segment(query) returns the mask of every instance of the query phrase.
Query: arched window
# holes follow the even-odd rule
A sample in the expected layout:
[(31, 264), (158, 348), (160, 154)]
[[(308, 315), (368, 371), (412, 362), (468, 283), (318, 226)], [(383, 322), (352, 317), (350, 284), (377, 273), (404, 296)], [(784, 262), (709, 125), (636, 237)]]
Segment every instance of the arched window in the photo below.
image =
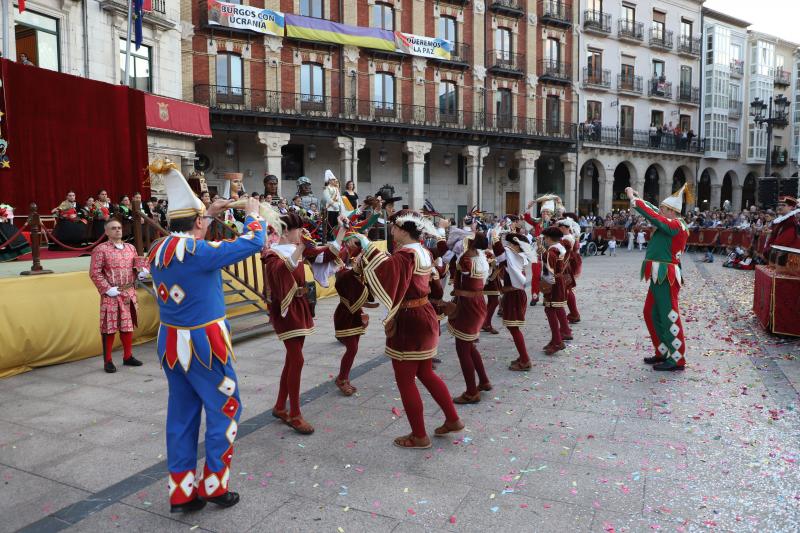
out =
[(372, 27), (392, 31), (394, 31), (394, 12), (392, 4), (382, 2), (378, 2), (373, 6)]
[(216, 59), (216, 72), (217, 100), (224, 102), (241, 102), (243, 99), (243, 63), (240, 55), (229, 53), (218, 53)]
[(374, 103), (376, 112), (384, 114), (393, 114), (395, 109), (395, 78), (392, 74), (383, 72), (377, 72), (374, 78)]
[(321, 64), (306, 62), (301, 65), (300, 76), (300, 93), (301, 104), (303, 109), (309, 109), (324, 108), (325, 101), (324, 78), (324, 70)]

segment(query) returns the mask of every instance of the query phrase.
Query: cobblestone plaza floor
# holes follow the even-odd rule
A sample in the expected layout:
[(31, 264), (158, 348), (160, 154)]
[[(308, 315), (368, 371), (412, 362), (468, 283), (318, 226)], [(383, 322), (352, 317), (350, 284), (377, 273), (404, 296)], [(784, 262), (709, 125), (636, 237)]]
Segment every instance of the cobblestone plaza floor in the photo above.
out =
[[(640, 360), (652, 351), (641, 315), (647, 285), (637, 280), (642, 253), (619, 251), (618, 256), (586, 258), (577, 296), (583, 317), (566, 351), (549, 358), (540, 351), (549, 337), (542, 307), (529, 308), (525, 335), (535, 366), (525, 374), (505, 369), (516, 354), (510, 337), (495, 318), (500, 335), (483, 335), (479, 345), (495, 388), (479, 404), (459, 407), (467, 431), (435, 442), (431, 450), (409, 451), (392, 447), (392, 439), (409, 431), (374, 310), (372, 326), (362, 341), (352, 381), (360, 390), (355, 397), (343, 398), (332, 384), (343, 348), (332, 336), (333, 299), (319, 303), (317, 333), (306, 341), (303, 380), (304, 416), (318, 429), (313, 436), (300, 436), (270, 417), (284, 354), (282, 344), (271, 335), (235, 345), (244, 411), (232, 469), (231, 488), (243, 496), (240, 504), (226, 511), (210, 506), (196, 514), (170, 515), (167, 497), (164, 435), (167, 383), (155, 359), (153, 343), (137, 347), (135, 354), (146, 366), (104, 374), (100, 358), (35, 370), (0, 382), (0, 531), (231, 531), (369, 533), (461, 532), (796, 531), (800, 528), (800, 421), (797, 413), (800, 384), (800, 343), (763, 334), (751, 313), (753, 272), (730, 271), (715, 264), (697, 264), (689, 253), (684, 264), (685, 287), (681, 294), (688, 347), (688, 369), (681, 373), (655, 373)], [(440, 343), (441, 372), (454, 396), (464, 388), (452, 338), (445, 330)], [(443, 419), (436, 403), (423, 391), (429, 432)]]

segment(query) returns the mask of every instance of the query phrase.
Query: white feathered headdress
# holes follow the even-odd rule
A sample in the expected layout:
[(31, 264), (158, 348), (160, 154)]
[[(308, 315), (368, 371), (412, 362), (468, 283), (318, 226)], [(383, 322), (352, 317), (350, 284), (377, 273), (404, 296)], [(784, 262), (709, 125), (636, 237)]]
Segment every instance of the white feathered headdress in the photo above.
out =
[(432, 236), (439, 236), (436, 228), (430, 220), (413, 211), (410, 211), (395, 218), (394, 224), (402, 227), (405, 223), (410, 222), (414, 224), (418, 231), (422, 234)]

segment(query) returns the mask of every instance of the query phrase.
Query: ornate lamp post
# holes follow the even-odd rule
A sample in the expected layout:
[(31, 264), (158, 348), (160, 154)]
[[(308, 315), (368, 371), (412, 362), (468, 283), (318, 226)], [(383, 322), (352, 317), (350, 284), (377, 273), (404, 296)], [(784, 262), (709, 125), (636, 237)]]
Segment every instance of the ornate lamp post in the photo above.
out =
[(772, 161), (771, 158), (772, 134), (774, 125), (786, 125), (787, 121), (787, 112), (790, 103), (783, 94), (774, 98), (770, 96), (768, 104), (757, 97), (750, 105), (750, 113), (756, 123), (760, 127), (766, 124), (767, 128), (767, 149), (765, 165), (765, 174), (768, 178), (771, 174)]

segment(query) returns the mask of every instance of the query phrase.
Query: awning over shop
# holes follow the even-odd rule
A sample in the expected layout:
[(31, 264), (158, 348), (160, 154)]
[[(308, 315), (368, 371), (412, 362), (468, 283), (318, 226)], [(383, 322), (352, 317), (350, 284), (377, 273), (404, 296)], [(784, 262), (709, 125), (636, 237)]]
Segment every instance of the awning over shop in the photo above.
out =
[(148, 130), (161, 131), (198, 138), (208, 138), (212, 137), (208, 107), (170, 98), (145, 93), (146, 126)]

